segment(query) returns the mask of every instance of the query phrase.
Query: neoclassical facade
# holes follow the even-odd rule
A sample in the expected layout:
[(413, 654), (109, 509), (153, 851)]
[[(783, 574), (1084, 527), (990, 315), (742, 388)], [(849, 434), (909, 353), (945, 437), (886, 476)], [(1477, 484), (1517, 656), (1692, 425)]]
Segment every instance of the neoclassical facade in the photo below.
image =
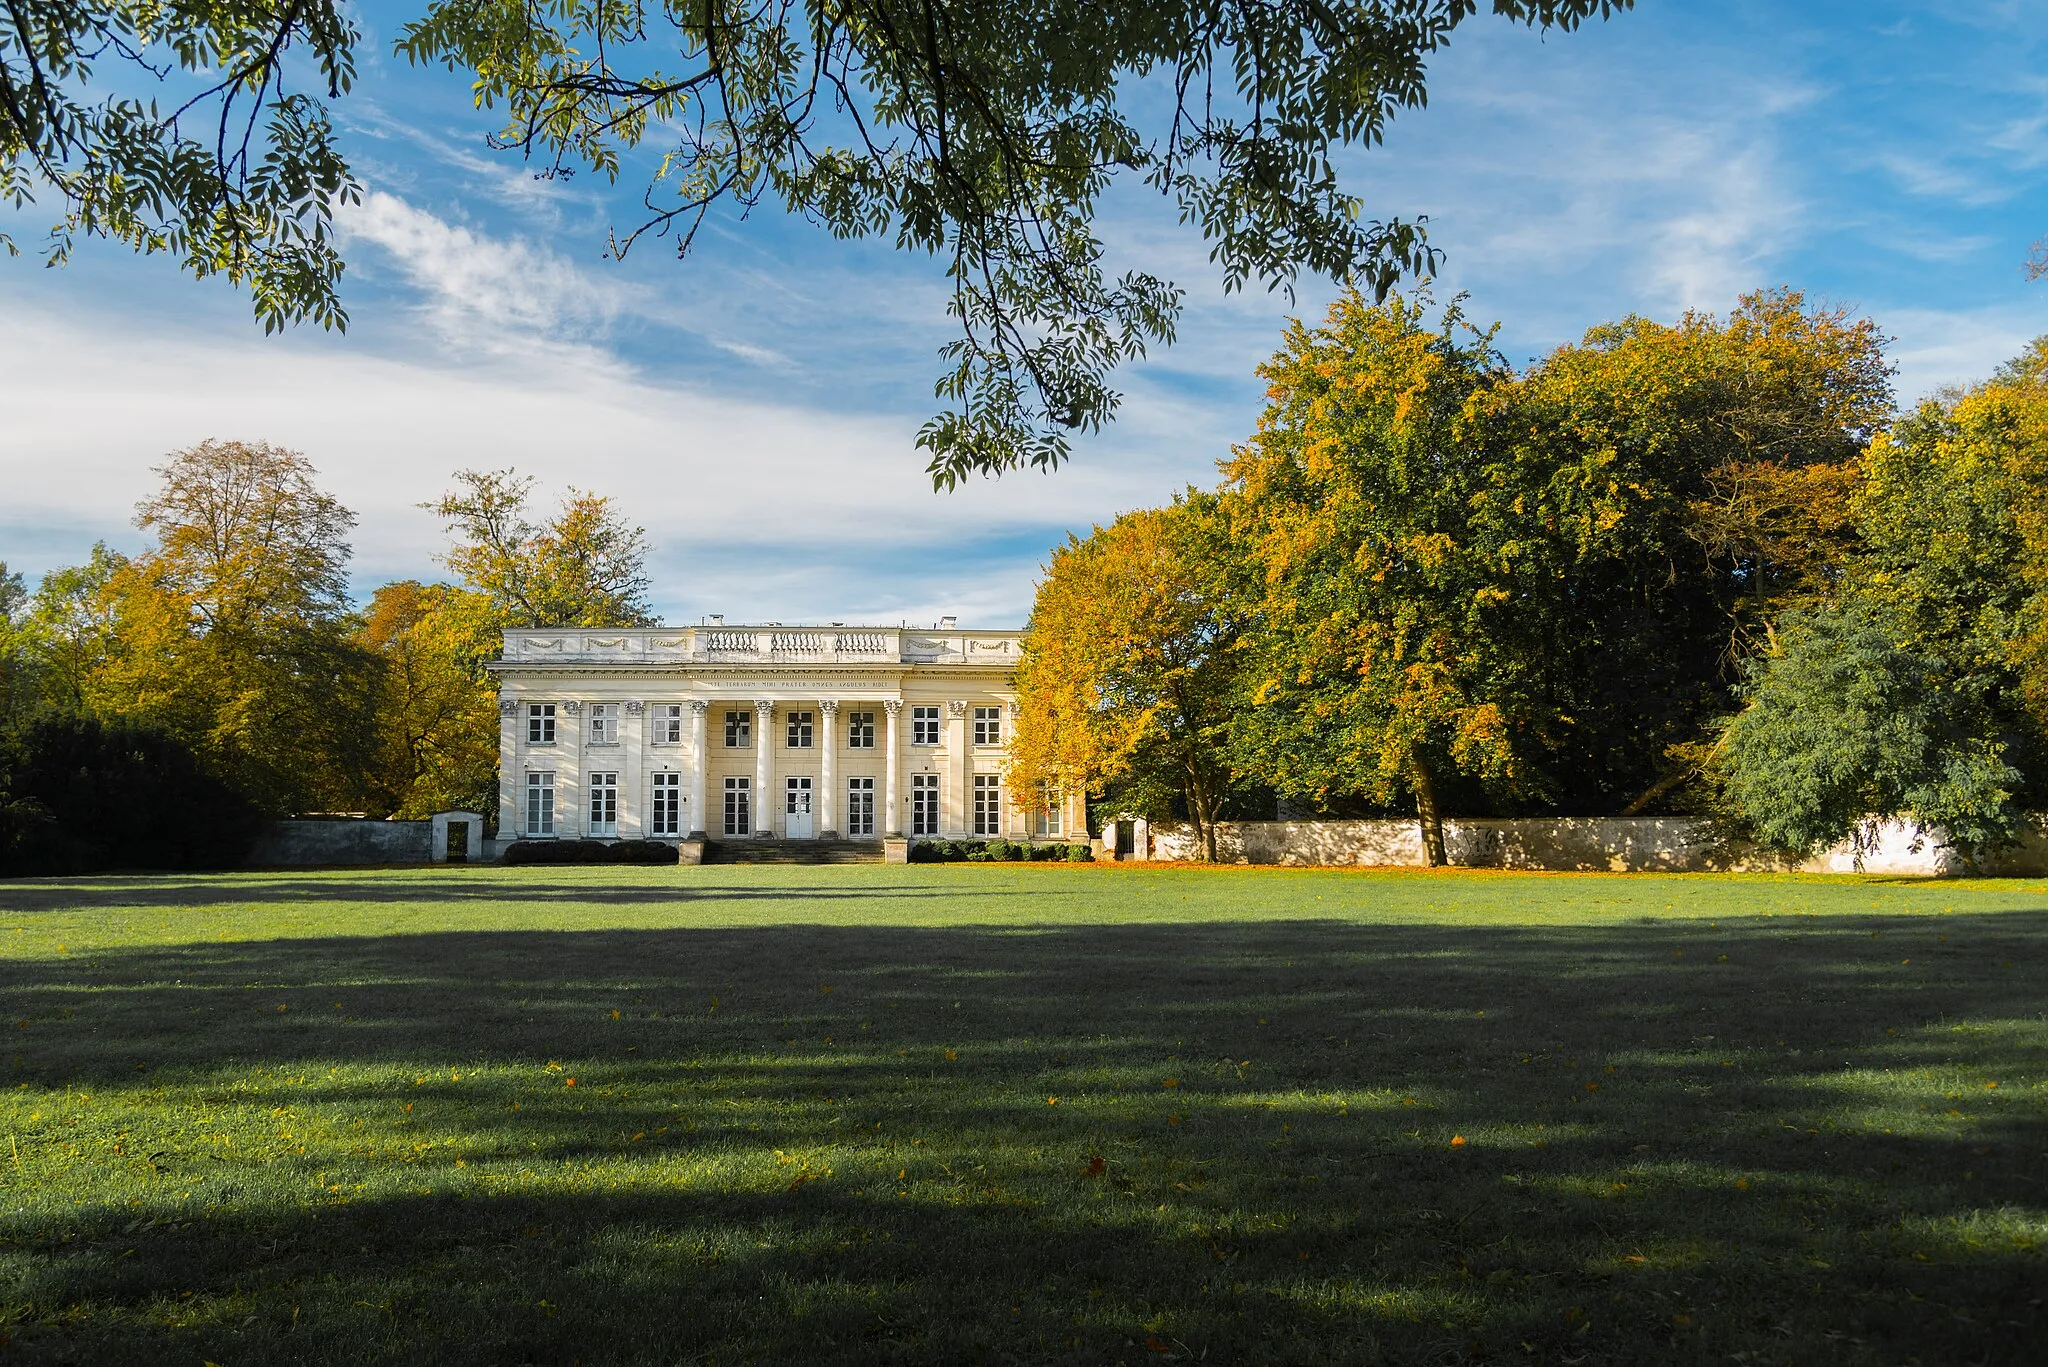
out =
[(1010, 676), (1019, 656), (1022, 632), (961, 630), (948, 618), (935, 629), (831, 626), (729, 626), (714, 617), (707, 625), (674, 628), (507, 630), (501, 659), (491, 666), (500, 682), (500, 838), (807, 839), (961, 838), (1084, 839), (1079, 799), (1010, 793), (1002, 768), (1017, 716)]

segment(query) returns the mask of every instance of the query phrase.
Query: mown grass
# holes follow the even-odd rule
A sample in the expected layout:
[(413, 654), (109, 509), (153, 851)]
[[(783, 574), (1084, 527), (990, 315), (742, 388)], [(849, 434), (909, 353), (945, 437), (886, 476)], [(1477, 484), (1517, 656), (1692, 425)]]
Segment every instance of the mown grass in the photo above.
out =
[(552, 1363), (813, 1361), (1006, 1362), (2036, 1362), (2048, 1323), (2047, 890), (2037, 883), (917, 866), (906, 868), (521, 869), (96, 879), (0, 884), (6, 1075), (0, 1097), (0, 1358), (23, 1361)]

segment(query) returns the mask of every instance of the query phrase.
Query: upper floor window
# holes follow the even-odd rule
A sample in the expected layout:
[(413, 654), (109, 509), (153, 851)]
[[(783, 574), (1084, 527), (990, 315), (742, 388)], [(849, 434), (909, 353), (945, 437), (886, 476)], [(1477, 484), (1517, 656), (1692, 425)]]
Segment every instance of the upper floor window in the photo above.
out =
[(973, 711), (973, 743), (978, 746), (997, 745), (1002, 744), (1002, 732), (1001, 709), (997, 707), (975, 707)]
[(912, 711), (912, 745), (935, 746), (940, 743), (940, 709), (936, 706), (913, 706)]
[(681, 744), (683, 736), (683, 708), (681, 704), (658, 705), (654, 710), (653, 742), (659, 744)]
[(726, 748), (747, 748), (751, 746), (752, 712), (743, 711), (728, 711), (725, 715), (724, 733)]
[(551, 744), (555, 743), (556, 719), (556, 705), (552, 703), (534, 703), (528, 705), (527, 713), (528, 725), (528, 741), (532, 744)]
[(619, 734), (619, 705), (615, 703), (592, 703), (589, 709), (589, 725), (588, 742), (592, 744), (606, 744), (618, 742)]
[(814, 714), (809, 711), (792, 711), (786, 713), (786, 747), (792, 749), (811, 748), (813, 744)]
[(847, 743), (849, 748), (876, 748), (876, 731), (875, 714), (871, 711), (856, 711), (848, 713), (848, 739)]

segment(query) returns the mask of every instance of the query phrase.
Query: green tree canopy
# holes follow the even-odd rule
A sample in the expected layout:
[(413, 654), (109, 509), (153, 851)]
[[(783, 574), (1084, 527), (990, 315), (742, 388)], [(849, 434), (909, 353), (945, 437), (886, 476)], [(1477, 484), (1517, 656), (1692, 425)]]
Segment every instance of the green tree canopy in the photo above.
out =
[[(612, 235), (617, 254), (647, 234), (669, 234), (684, 253), (709, 209), (775, 203), (843, 238), (877, 237), (944, 262), (958, 331), (936, 390), (946, 406), (919, 434), (936, 481), (1064, 460), (1071, 433), (1100, 427), (1119, 403), (1107, 380), (1115, 365), (1173, 337), (1181, 298), (1174, 284), (1140, 269), (1109, 278), (1093, 219), (1103, 193), (1122, 175), (1162, 192), (1206, 242), (1227, 286), (1286, 286), (1302, 269), (1382, 290), (1434, 261), (1419, 221), (1374, 216), (1338, 183), (1334, 149), (1379, 141), (1396, 112), (1425, 104), (1426, 65), (1479, 10), (1479, 0), (680, 0), (630, 6), (570, 0), (431, 0), (394, 44), (405, 58), (470, 74), (477, 105), (505, 111), (495, 142), (559, 176), (588, 168), (614, 181), (648, 164), (644, 220)], [(65, 207), (51, 246), (61, 259), (78, 233), (104, 235), (249, 285), (266, 327), (303, 317), (342, 324), (332, 215), (359, 191), (335, 146), (326, 105), (287, 79), (308, 66), (329, 100), (348, 90), (359, 34), (334, 0), (275, 8), (229, 0), (182, 0), (165, 8), (119, 0), (15, 0), (0, 9), (0, 197), (53, 193)], [(1628, 8), (1633, 0), (1490, 0), (1491, 13), (1517, 24), (1563, 29)]]
[(608, 499), (571, 489), (553, 520), (535, 523), (527, 511), (533, 480), (509, 470), (497, 472), (462, 471), (456, 475), (457, 488), (425, 507), (442, 518), (455, 543), (444, 559), (468, 587), (485, 597), (503, 627), (617, 627), (655, 624), (646, 604), (645, 530), (625, 523)]

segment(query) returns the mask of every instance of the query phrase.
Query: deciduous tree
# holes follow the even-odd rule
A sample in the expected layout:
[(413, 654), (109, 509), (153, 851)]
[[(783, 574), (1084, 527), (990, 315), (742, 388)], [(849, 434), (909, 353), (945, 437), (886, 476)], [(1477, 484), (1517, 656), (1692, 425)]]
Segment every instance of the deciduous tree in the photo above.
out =
[(444, 810), (470, 810), (490, 814), (496, 811), (498, 729), (495, 682), (483, 666), (499, 651), (498, 616), (482, 593), (453, 586), (402, 581), (378, 588), (365, 612), (358, 640), (382, 662), (376, 704), (376, 750), (366, 790), (373, 814), (417, 819)]
[(1060, 792), (1085, 792), (1111, 786), (1121, 800), (1153, 816), (1167, 816), (1174, 797), (1182, 802), (1210, 861), (1216, 858), (1215, 823), (1232, 778), (1224, 750), (1237, 692), (1239, 617), (1232, 601), (1230, 551), (1214, 497), (1190, 491), (1167, 508), (1130, 513), (1056, 549), (1037, 590), (1024, 655), (1015, 677), (1021, 712), (1009, 759), (1012, 791), (1029, 792), (1041, 784)]
[(485, 596), (505, 627), (616, 627), (654, 624), (646, 605), (645, 533), (621, 518), (608, 498), (570, 490), (558, 514), (546, 524), (533, 522), (527, 510), (533, 479), (508, 472), (462, 471), (456, 477), (458, 487), (426, 507), (442, 518), (456, 544), (444, 559), (466, 585)]
[[(618, 255), (643, 236), (669, 234), (684, 253), (709, 209), (775, 203), (843, 238), (878, 237), (944, 262), (958, 331), (937, 389), (946, 406), (918, 435), (937, 481), (1065, 459), (1071, 432), (1098, 428), (1118, 406), (1109, 371), (1174, 335), (1181, 295), (1173, 284), (1139, 268), (1111, 278), (1093, 218), (1112, 182), (1132, 175), (1166, 197), (1209, 246), (1227, 287), (1286, 286), (1303, 270), (1384, 287), (1435, 260), (1418, 220), (1375, 216), (1338, 182), (1336, 149), (1377, 143), (1396, 114), (1425, 104), (1427, 64), (1480, 9), (1477, 0), (670, 0), (654, 5), (432, 0), (395, 42), (405, 59), (469, 73), (477, 106), (506, 113), (495, 143), (562, 177), (586, 168), (615, 181), (642, 151), (655, 153), (643, 221), (611, 236)], [(358, 31), (334, 0), (275, 7), (209, 0), (154, 7), (129, 0), (15, 0), (0, 9), (0, 198), (53, 193), (64, 207), (51, 250), (60, 259), (78, 234), (103, 235), (248, 284), (267, 327), (305, 316), (340, 325), (333, 214), (359, 194), (320, 100), (292, 83), (302, 71), (332, 100), (352, 84)], [(1629, 7), (1633, 0), (1491, 0), (1491, 13), (1512, 23), (1564, 30)], [(138, 99), (169, 67), (191, 97), (168, 107)]]

